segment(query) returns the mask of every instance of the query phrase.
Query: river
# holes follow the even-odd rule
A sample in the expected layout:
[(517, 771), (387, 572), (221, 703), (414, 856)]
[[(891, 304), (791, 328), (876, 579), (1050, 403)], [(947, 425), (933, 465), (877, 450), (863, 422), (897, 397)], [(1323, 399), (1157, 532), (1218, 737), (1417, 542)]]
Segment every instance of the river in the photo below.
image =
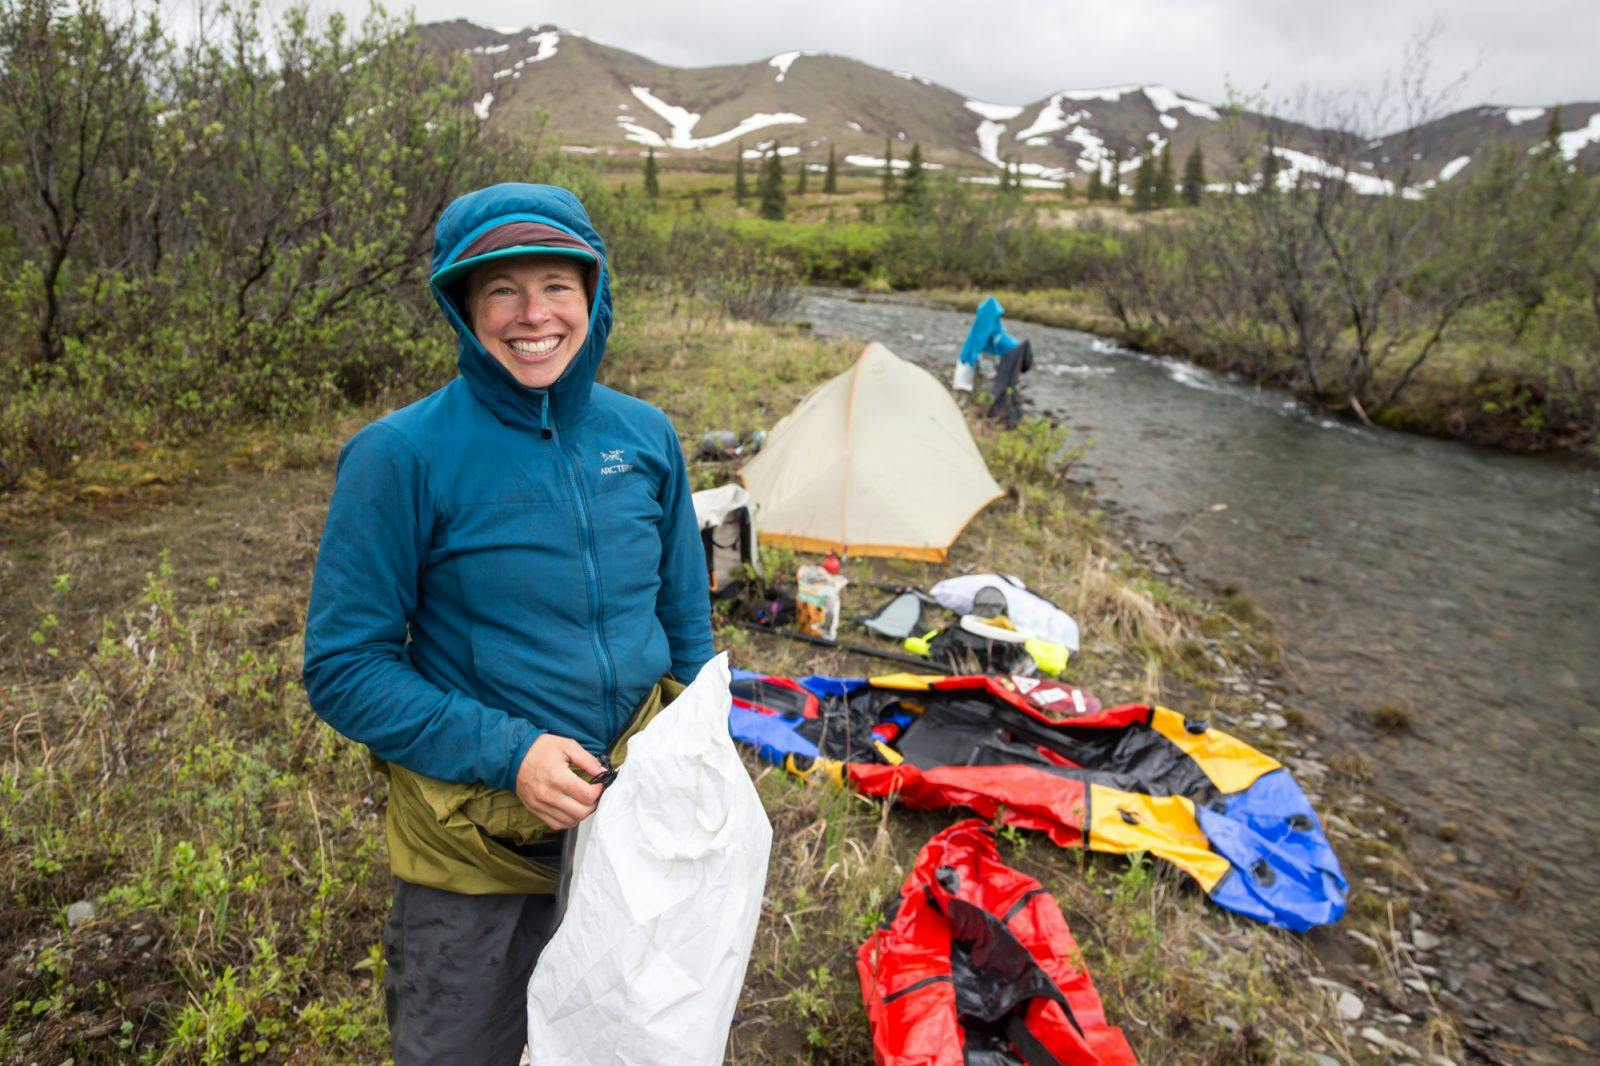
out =
[[(1412, 856), (1485, 912), (1460, 917), (1491, 948), (1501, 995), (1532, 982), (1557, 1000), (1552, 1015), (1596, 1009), (1589, 997), (1600, 984), (1600, 475), (1572, 461), (1513, 455), (1315, 417), (1280, 390), (1264, 389), (1171, 359), (1142, 355), (1082, 332), (1012, 322), (1010, 332), (1033, 343), (1038, 362), (1025, 379), (1028, 404), (1093, 441), (1078, 465), (1145, 536), (1171, 545), (1195, 577), (1244, 589), (1272, 615), (1314, 719), (1334, 746), (1359, 750), (1374, 767), (1374, 786), (1409, 809)], [(900, 302), (855, 302), (835, 294), (811, 294), (799, 311), (820, 335), (873, 339), (947, 377), (971, 316)], [(1413, 712), (1413, 730), (1386, 737), (1372, 727), (1369, 714), (1385, 701)]]

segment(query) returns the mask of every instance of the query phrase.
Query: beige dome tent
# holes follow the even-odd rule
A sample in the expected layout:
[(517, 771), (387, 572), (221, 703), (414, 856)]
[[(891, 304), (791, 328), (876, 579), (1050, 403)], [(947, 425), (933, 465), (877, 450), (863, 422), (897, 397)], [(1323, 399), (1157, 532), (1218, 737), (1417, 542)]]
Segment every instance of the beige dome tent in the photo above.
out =
[(980, 509), (1002, 494), (974, 443), (962, 413), (937, 378), (872, 342), (852, 368), (817, 388), (775, 426), (765, 447), (739, 474), (757, 507), (756, 523), (764, 543), (798, 550), (943, 561), (952, 542)]

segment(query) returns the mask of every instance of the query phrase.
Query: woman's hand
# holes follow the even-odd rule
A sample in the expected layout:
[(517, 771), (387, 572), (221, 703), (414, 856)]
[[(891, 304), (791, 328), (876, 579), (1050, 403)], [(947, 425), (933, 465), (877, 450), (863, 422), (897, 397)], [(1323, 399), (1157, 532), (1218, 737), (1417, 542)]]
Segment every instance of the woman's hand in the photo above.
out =
[(519, 768), (516, 781), (516, 794), (529, 811), (556, 830), (570, 829), (594, 812), (603, 787), (585, 781), (572, 771), (573, 766), (593, 776), (601, 775), (605, 767), (575, 740), (546, 733), (538, 737), (528, 751)]

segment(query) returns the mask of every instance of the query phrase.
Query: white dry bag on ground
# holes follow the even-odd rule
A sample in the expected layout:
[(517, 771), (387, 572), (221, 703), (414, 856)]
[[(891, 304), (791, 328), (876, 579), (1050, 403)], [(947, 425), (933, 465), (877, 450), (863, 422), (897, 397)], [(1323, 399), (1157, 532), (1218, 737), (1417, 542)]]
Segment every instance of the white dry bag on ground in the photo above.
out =
[(567, 911), (541, 956), (528, 989), (529, 1045), (534, 1066), (581, 1063), (654, 1064), (721, 1064), (760, 914), (772, 832), (757, 793), (728, 733), (729, 675), (726, 652), (705, 665), (694, 682), (629, 742), (626, 760), (593, 814), (579, 826)]

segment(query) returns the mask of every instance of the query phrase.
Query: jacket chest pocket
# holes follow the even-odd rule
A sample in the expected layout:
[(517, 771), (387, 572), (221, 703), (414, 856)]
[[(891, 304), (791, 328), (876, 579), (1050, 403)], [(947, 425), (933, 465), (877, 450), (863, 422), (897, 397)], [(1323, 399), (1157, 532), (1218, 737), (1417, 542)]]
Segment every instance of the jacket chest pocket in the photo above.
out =
[(663, 510), (651, 479), (637, 474), (626, 474), (614, 486), (608, 485), (589, 500), (596, 550), (609, 582), (617, 582), (630, 591), (653, 590), (658, 583), (662, 549), (660, 532)]

